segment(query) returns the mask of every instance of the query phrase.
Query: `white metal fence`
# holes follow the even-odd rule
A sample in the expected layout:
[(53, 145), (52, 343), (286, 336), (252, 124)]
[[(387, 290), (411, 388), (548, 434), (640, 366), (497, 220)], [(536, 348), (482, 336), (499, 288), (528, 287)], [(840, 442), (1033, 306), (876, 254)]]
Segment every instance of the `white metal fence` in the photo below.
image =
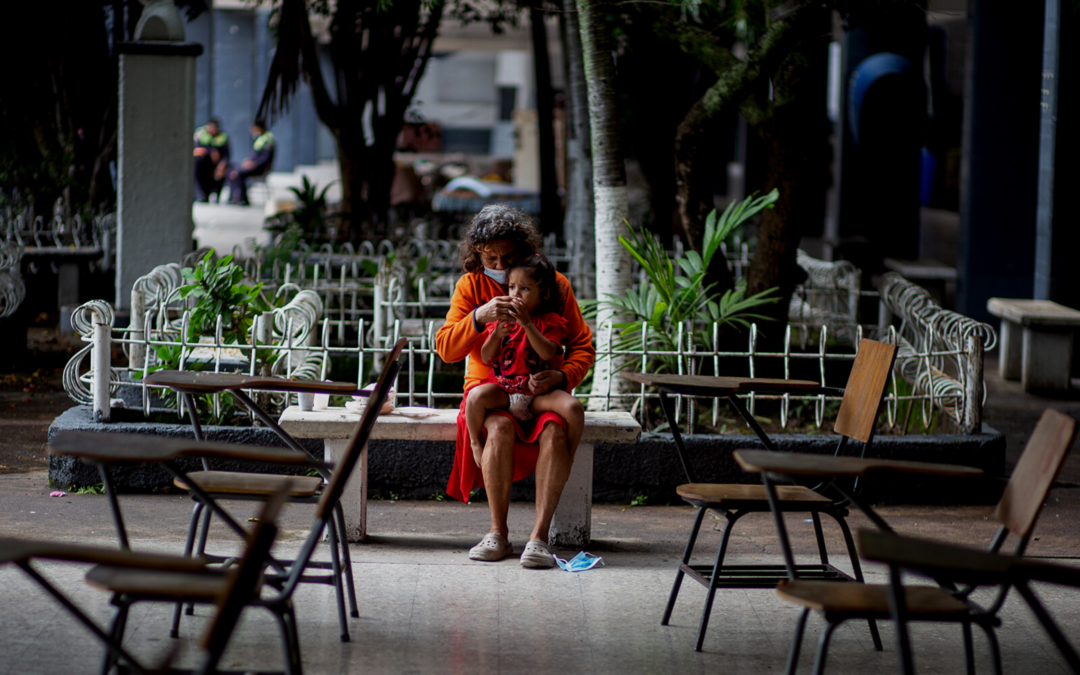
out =
[[(896, 275), (887, 275), (879, 293), (860, 291), (860, 272), (847, 262), (827, 263), (800, 253), (799, 262), (809, 277), (794, 293), (781, 351), (763, 351), (760, 328), (754, 325), (745, 336), (745, 348), (733, 352), (717, 326), (695, 331), (680, 326), (671, 349), (650, 350), (647, 332), (638, 350), (611, 349), (596, 358), (630, 359), (635, 370), (652, 373), (666, 366), (679, 373), (722, 372), (723, 365), (737, 358), (751, 376), (767, 369), (782, 369), (785, 376), (811, 362), (824, 386), (842, 387), (844, 382), (828, 381), (828, 363), (853, 360), (855, 344), (865, 335), (901, 346), (886, 404), (890, 422), (897, 423), (898, 406), (906, 400), (918, 404), (925, 424), (936, 412), (950, 418), (967, 434), (980, 430), (983, 398), (982, 353), (995, 346), (996, 336), (991, 327), (939, 307), (924, 290)], [(326, 260), (325, 275), (281, 269), (269, 275), (268, 291), (292, 298), (286, 306), (257, 322), (247, 343), (277, 354), (273, 374), (310, 379), (327, 379), (334, 363), (349, 363), (349, 378), (364, 385), (397, 338), (407, 337), (406, 364), (399, 377), (398, 400), (404, 405), (456, 406), (461, 397), (460, 376), (438, 376), (453, 371), (434, 354), (435, 333), (442, 324), (452, 285), (435, 295), (425, 281), (407, 289), (401, 276), (387, 271), (384, 253), (382, 272), (353, 289), (352, 260)], [(222, 344), (221, 329), (197, 342), (188, 340), (186, 303), (177, 299), (174, 291), (182, 282), (177, 265), (160, 267), (139, 281), (133, 298), (133, 325), (122, 329), (113, 327), (112, 310), (98, 300), (77, 311), (76, 328), (88, 343), (93, 341), (95, 321), (109, 326), (109, 339), (123, 346), (130, 364), (110, 367), (110, 396), (125, 388), (137, 388), (142, 407), (148, 410), (154, 398), (140, 380), (155, 365), (159, 347), (181, 347), (181, 367), (255, 372), (254, 347)], [(812, 406), (816, 424), (825, 424), (828, 396), (769, 395), (748, 395), (751, 411), (760, 400), (778, 400), (781, 425), (787, 426), (796, 406)], [(86, 361), (92, 349), (90, 344), (69, 362), (64, 385), (77, 402), (92, 403), (94, 374)], [(631, 396), (584, 386), (574, 393), (583, 399), (602, 398), (615, 406), (632, 409), (641, 420), (657, 395), (643, 388)], [(680, 421), (689, 429), (700, 412), (697, 400), (679, 400)], [(749, 261), (749, 253), (740, 245), (732, 255)], [(714, 425), (722, 402), (710, 402)]]

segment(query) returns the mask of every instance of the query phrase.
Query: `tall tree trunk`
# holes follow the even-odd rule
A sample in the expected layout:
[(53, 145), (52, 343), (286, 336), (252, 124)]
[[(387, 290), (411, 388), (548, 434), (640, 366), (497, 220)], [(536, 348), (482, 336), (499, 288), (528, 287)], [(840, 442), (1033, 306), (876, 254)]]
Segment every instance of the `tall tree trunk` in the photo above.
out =
[[(698, 39), (698, 31), (685, 31), (685, 39), (679, 39), (683, 49), (697, 55), (719, 75), (718, 79), (692, 107), (678, 127), (675, 144), (679, 215), (691, 246), (700, 252), (705, 218), (714, 205), (711, 184), (708, 180), (712, 168), (710, 158), (704, 153), (713, 139), (709, 136), (723, 114), (746, 105), (752, 94), (764, 87), (767, 80), (806, 31), (807, 25), (814, 26), (802, 15), (819, 11), (803, 5), (771, 22), (767, 30), (752, 47), (744, 60), (731, 62), (723, 53), (723, 49)], [(722, 257), (716, 255), (705, 280), (717, 284), (716, 290), (722, 291), (733, 286), (733, 279)]]
[[(336, 85), (331, 92), (323, 76), (323, 69), (309, 19), (306, 0), (281, 0), (278, 10), (277, 45), (258, 113), (272, 117), (286, 110), (302, 79), (308, 83), (318, 118), (333, 132), (337, 143), (342, 185), (342, 211), (348, 220), (340, 235), (354, 238), (362, 236), (364, 223), (386, 224), (393, 176), (393, 154), (397, 136), (430, 58), (445, 4), (441, 1), (428, 4), (420, 0), (404, 0), (386, 5), (374, 0), (337, 0), (329, 27), (330, 37), (329, 53)], [(373, 140), (365, 136), (365, 110)]]
[(544, 21), (544, 12), (542, 8), (534, 6), (529, 9), (535, 83), (536, 87), (541, 210), (540, 223), (542, 231), (546, 234), (554, 232), (562, 235), (562, 209), (558, 193), (554, 128), (554, 92), (551, 80), (551, 72), (546, 29)]
[(567, 180), (567, 202), (564, 226), (566, 241), (574, 245), (576, 254), (570, 262), (570, 273), (575, 280), (586, 279), (588, 284), (575, 286), (575, 292), (579, 298), (595, 298), (595, 286), (593, 280), (596, 269), (594, 218), (595, 213), (592, 192), (592, 166), (588, 92), (585, 79), (580, 29), (576, 8), (572, 4), (560, 14), (567, 85), (567, 149), (569, 169)]
[(790, 300), (795, 287), (805, 276), (797, 265), (797, 251), (801, 237), (813, 220), (823, 217), (821, 205), (825, 187), (823, 177), (827, 163), (827, 127), (820, 84), (811, 63), (824, 61), (826, 48), (822, 41), (814, 41), (791, 53), (774, 77), (776, 103), (771, 116), (761, 121), (755, 129), (768, 148), (765, 191), (778, 189), (779, 198), (773, 209), (764, 211), (758, 230), (757, 244), (747, 275), (747, 294), (754, 294), (774, 287), (779, 289), (780, 302), (760, 307), (759, 311), (777, 322), (758, 324), (764, 335), (764, 348), (781, 348)]
[[(714, 122), (719, 115), (710, 113), (703, 101), (698, 100), (678, 127), (675, 140), (677, 201), (679, 217), (686, 235), (688, 246), (699, 253), (703, 250), (703, 237), (706, 217), (715, 207), (712, 179), (716, 163), (715, 158), (708, 156), (708, 151), (716, 146), (719, 125)], [(715, 255), (711, 261), (705, 280), (706, 285), (715, 284), (715, 292), (722, 292), (734, 286), (734, 278), (723, 255)]]
[[(611, 33), (603, 18), (603, 4), (597, 0), (577, 0), (585, 77), (587, 82), (593, 165), (593, 188), (596, 218), (595, 233), (597, 265), (596, 292), (598, 299), (625, 295), (631, 284), (631, 256), (618, 240), (618, 236), (630, 234), (626, 223), (629, 211), (625, 168), (617, 107)], [(620, 363), (603, 355), (611, 346), (611, 324), (619, 319), (612, 310), (601, 303), (597, 318), (597, 335), (598, 356), (594, 370), (593, 393), (629, 392), (628, 381), (614, 376)], [(606, 410), (609, 403), (606, 399), (594, 398), (590, 400), (590, 410)]]

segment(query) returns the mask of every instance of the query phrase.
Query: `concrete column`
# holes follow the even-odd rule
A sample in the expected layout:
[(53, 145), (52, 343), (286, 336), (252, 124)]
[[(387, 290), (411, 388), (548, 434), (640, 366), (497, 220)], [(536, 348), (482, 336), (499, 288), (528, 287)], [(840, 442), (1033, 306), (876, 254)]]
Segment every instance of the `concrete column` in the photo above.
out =
[(1041, 50), (1044, 8), (1041, 3), (1030, 3), (1019, 13), (998, 2), (975, 0), (969, 4), (967, 72), (965, 80), (961, 176), (957, 311), (980, 321), (992, 320), (986, 307), (989, 297), (1031, 298), (1034, 274), (1039, 145)]
[(572, 469), (549, 527), (549, 540), (553, 546), (564, 547), (582, 547), (589, 544), (591, 537), (591, 519), (594, 445), (590, 443), (580, 443), (575, 454)]
[[(341, 499), (341, 504), (346, 522), (345, 540), (352, 542), (361, 542), (366, 540), (368, 483), (368, 447), (365, 442), (359, 461), (346, 483)], [(324, 461), (338, 463), (344, 458), (350, 439), (328, 438), (324, 440)]]
[(196, 57), (202, 53), (202, 45), (184, 43), (183, 20), (170, 0), (148, 2), (136, 31), (136, 41), (117, 44), (120, 55), (118, 205), (116, 292), (116, 306), (126, 307), (135, 280), (159, 265), (176, 262), (193, 248), (193, 225), (191, 214), (194, 187), (193, 182), (192, 136), (194, 128)]

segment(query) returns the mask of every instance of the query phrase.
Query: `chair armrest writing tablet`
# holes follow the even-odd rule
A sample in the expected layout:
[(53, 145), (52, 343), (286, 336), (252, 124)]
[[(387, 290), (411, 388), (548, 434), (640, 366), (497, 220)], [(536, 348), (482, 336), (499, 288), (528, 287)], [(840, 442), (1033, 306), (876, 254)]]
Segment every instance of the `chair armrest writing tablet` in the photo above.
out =
[(984, 584), (996, 584), (1021, 581), (1039, 581), (1070, 586), (1080, 586), (1080, 568), (1067, 565), (1019, 556), (1002, 555), (945, 543), (903, 536), (875, 530), (860, 530), (857, 534), (860, 553), (866, 559), (895, 565), (941, 579), (950, 579), (965, 583)]
[(738, 450), (733, 455), (743, 469), (751, 473), (768, 473), (792, 476), (861, 476), (874, 471), (891, 471), (934, 475), (978, 477), (984, 473), (981, 469), (966, 466), (897, 460), (866, 458), (786, 452), (776, 452), (752, 450)]
[(183, 457), (203, 457), (268, 462), (281, 464), (320, 467), (322, 463), (309, 455), (291, 449), (201, 441), (190, 439), (148, 435), (99, 432), (71, 432), (59, 433), (49, 444), (49, 454), (75, 457), (93, 461), (123, 463), (161, 462)]
[(207, 570), (205, 559), (158, 554), (140, 553), (97, 547), (53, 542), (11, 538), (0, 538), (0, 562), (20, 562), (38, 558), (53, 560), (84, 563), (105, 564), (116, 567), (197, 572)]
[(815, 390), (821, 389), (820, 383), (811, 381), (764, 378), (678, 375), (674, 374), (630, 373), (625, 372), (620, 375), (629, 380), (648, 386), (654, 386), (669, 392), (693, 396), (716, 397), (755, 391), (780, 393)]
[(301, 392), (351, 395), (356, 394), (359, 389), (354, 383), (325, 381), (292, 380), (278, 377), (245, 375), (233, 373), (215, 373), (184, 371), (157, 371), (146, 377), (144, 382), (151, 385), (165, 386), (182, 393), (215, 393), (237, 389), (254, 389), (266, 391)]

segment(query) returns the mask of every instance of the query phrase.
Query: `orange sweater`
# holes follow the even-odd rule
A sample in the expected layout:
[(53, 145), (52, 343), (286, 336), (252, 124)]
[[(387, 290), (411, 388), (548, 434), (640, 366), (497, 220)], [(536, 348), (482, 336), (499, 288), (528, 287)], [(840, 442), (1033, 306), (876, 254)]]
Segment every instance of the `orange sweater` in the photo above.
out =
[[(490, 367), (484, 364), (480, 354), (485, 333), (474, 328), (471, 312), (496, 297), (506, 294), (499, 284), (484, 274), (466, 273), (458, 280), (445, 323), (436, 334), (436, 351), (445, 362), (456, 362), (470, 357), (464, 385), (465, 389), (480, 383), (490, 372)], [(564, 356), (551, 359), (552, 367), (564, 372), (567, 379), (565, 389), (569, 391), (580, 383), (594, 363), (595, 357), (591, 331), (584, 320), (569, 282), (563, 274), (557, 272), (557, 283), (564, 302), (561, 314), (567, 321), (567, 333), (564, 342)]]

